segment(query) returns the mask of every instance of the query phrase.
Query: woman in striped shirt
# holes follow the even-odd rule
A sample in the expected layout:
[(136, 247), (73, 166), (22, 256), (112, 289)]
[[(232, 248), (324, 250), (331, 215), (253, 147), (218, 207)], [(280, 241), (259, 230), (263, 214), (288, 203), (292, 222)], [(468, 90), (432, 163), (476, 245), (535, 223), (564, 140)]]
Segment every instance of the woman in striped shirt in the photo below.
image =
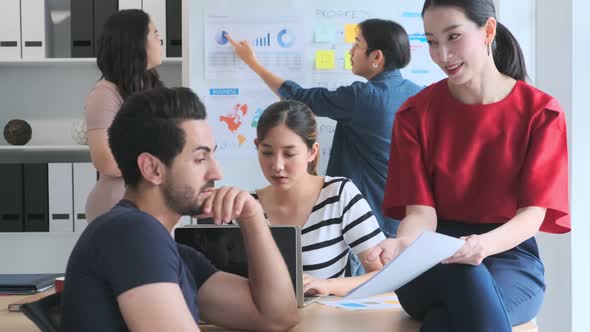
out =
[(265, 110), (258, 122), (256, 143), (261, 168), (270, 185), (258, 190), (255, 195), (260, 202), (270, 223), (278, 225), (295, 225), (301, 227), (302, 239), (302, 258), (305, 290), (307, 295), (322, 294), (343, 295), (370, 277), (371, 273), (357, 277), (345, 277), (348, 258), (351, 252), (359, 257), (368, 273), (382, 268), (381, 262), (366, 262), (365, 257), (373, 247), (385, 238), (369, 205), (357, 188), (348, 178), (339, 177), (317, 176), (319, 145), (316, 140), (317, 128), (315, 117), (310, 109), (304, 104), (298, 101), (288, 100), (272, 104)]

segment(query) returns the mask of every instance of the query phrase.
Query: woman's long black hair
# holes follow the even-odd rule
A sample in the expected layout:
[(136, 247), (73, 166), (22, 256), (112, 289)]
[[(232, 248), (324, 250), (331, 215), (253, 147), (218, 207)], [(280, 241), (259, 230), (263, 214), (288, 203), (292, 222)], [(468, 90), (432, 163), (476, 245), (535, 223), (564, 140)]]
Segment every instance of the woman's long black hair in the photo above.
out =
[(109, 17), (105, 23), (102, 34), (97, 44), (97, 64), (102, 74), (102, 78), (114, 83), (118, 88), (119, 92), (124, 99), (136, 92), (163, 86), (155, 69), (147, 70), (147, 55), (146, 48), (149, 29), (150, 16), (142, 10), (134, 9), (120, 11)]

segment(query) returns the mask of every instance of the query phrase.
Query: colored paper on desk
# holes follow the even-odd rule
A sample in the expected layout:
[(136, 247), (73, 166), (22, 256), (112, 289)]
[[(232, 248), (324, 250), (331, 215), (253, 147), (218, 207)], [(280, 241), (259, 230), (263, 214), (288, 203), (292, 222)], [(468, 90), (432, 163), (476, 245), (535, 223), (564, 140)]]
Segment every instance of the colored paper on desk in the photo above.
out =
[(317, 43), (332, 43), (335, 41), (336, 29), (332, 26), (323, 24), (323, 25), (316, 26), (314, 30), (314, 42)]
[(389, 294), (380, 296), (367, 298), (363, 299), (357, 299), (353, 300), (340, 298), (334, 299), (327, 298), (318, 300), (318, 303), (329, 306), (343, 309), (356, 311), (359, 310), (377, 310), (400, 309), (401, 306), (397, 297), (395, 294)]
[(345, 43), (349, 43), (351, 44), (355, 42), (355, 38), (357, 33), (357, 24), (346, 24), (344, 33)]
[(315, 58), (316, 69), (324, 70), (328, 70), (336, 68), (335, 67), (335, 55), (333, 50), (317, 50), (316, 53), (316, 60)]
[(454, 254), (464, 245), (465, 241), (460, 239), (442, 234), (428, 231), (430, 232), (424, 232), (396, 257), (369, 279), (349, 292), (344, 298), (349, 300), (353, 299), (364, 298), (394, 291)]
[(349, 51), (346, 51), (345, 54), (345, 61), (344, 66), (346, 70), (351, 70), (352, 68), (351, 55)]

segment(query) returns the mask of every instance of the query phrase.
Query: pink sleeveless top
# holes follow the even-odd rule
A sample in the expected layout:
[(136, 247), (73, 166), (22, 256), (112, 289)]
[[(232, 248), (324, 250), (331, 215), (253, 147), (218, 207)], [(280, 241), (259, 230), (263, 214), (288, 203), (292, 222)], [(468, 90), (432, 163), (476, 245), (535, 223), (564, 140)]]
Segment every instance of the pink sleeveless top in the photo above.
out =
[[(85, 115), (87, 131), (99, 129), (108, 129), (121, 106), (124, 100), (119, 93), (115, 84), (105, 80), (100, 80), (91, 91), (86, 99), (85, 110)], [(100, 173), (99, 179), (87, 199), (86, 206), (86, 217), (88, 222), (90, 222), (100, 215), (110, 210), (123, 196), (125, 189), (123, 177), (114, 177)]]

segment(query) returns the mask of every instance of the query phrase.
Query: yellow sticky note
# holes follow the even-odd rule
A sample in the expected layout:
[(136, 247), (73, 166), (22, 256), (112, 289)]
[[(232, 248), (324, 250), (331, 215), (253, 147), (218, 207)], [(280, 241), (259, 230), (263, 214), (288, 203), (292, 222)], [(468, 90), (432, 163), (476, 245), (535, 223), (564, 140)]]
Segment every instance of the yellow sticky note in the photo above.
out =
[(242, 135), (238, 135), (237, 138), (240, 146), (244, 144), (243, 143), (246, 141), (246, 137)]
[(333, 50), (317, 50), (316, 53), (316, 57), (315, 61), (316, 65), (316, 69), (320, 69), (324, 70), (329, 69), (334, 69), (335, 67), (335, 54)]
[(345, 27), (345, 31), (344, 35), (345, 39), (345, 43), (351, 43), (351, 44), (355, 42), (355, 39), (357, 31), (357, 24), (346, 24)]
[(344, 65), (345, 69), (350, 70), (352, 69), (351, 56), (350, 52), (348, 51), (346, 51), (345, 54), (345, 61)]

